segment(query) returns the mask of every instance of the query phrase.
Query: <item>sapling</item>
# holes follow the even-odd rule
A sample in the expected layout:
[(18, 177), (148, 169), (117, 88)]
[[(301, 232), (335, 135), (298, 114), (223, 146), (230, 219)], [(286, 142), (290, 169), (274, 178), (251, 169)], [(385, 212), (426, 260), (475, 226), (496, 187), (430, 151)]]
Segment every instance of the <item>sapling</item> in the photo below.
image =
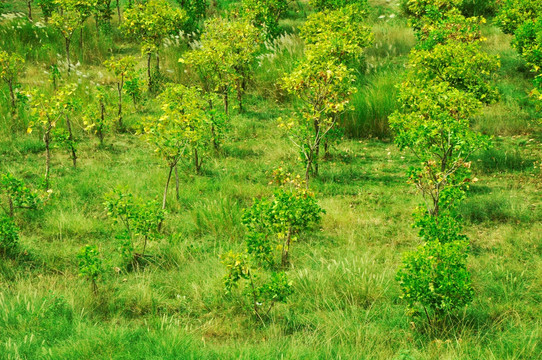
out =
[(11, 111), (12, 115), (16, 115), (17, 102), (17, 98), (15, 92), (18, 86), (18, 79), (24, 68), (25, 60), (19, 55), (15, 53), (10, 54), (5, 51), (0, 51), (0, 80), (7, 84), (9, 91), (10, 95), (10, 99)]
[(120, 130), (124, 130), (124, 125), (122, 121), (122, 109), (123, 92), (126, 80), (132, 77), (135, 72), (135, 68), (136, 62), (135, 58), (131, 56), (129, 56), (116, 60), (113, 58), (104, 62), (104, 66), (114, 74), (116, 78), (117, 82), (118, 104), (118, 127)]
[(67, 1), (61, 1), (51, 17), (50, 22), (54, 27), (58, 29), (64, 40), (65, 44), (67, 67), (67, 73), (70, 74), (71, 70), (70, 49), (73, 36), (75, 32), (82, 24), (82, 14), (75, 8), (71, 2)]
[(86, 245), (81, 248), (77, 256), (78, 262), (79, 276), (87, 279), (91, 284), (93, 292), (96, 296), (98, 288), (97, 282), (104, 272), (100, 255), (96, 246)]
[(124, 15), (125, 19), (121, 27), (126, 35), (140, 43), (141, 47), (141, 53), (147, 56), (147, 72), (149, 93), (153, 88), (153, 79), (151, 69), (151, 61), (153, 53), (156, 57), (156, 69), (159, 74), (160, 60), (159, 51), (165, 38), (180, 29), (186, 20), (186, 12), (178, 8), (173, 7), (165, 0), (150, 0), (143, 3), (138, 3), (126, 10)]
[(6, 199), (6, 205), (1, 205), (2, 208), (7, 215), (12, 218), (15, 216), (15, 209), (29, 209), (34, 210), (39, 208), (44, 201), (43, 197), (36, 191), (29, 189), (23, 181), (14, 177), (11, 173), (5, 173), (0, 176), (0, 192)]
[(98, 138), (102, 148), (104, 145), (104, 140), (106, 132), (110, 129), (110, 118), (107, 113), (108, 95), (107, 91), (101, 86), (97, 86), (95, 91), (91, 91), (91, 95), (95, 100), (87, 109), (85, 114), (83, 117), (83, 123), (85, 126), (85, 130), (94, 133)]
[(143, 135), (147, 142), (153, 147), (155, 152), (166, 161), (168, 168), (168, 173), (163, 195), (162, 208), (166, 208), (167, 192), (173, 171), (183, 156), (192, 156), (196, 173), (199, 173), (202, 165), (202, 151), (207, 148), (211, 138), (211, 122), (208, 112), (208, 104), (204, 97), (199, 89), (182, 85), (171, 85), (158, 97), (161, 104), (161, 115), (148, 118), (143, 127)]
[(121, 222), (125, 228), (124, 235), (121, 236), (129, 246), (122, 246), (124, 252), (127, 249), (134, 249), (134, 242), (138, 240), (143, 242), (141, 253), (132, 253), (130, 261), (135, 262), (139, 259), (144, 258), (148, 242), (158, 238), (160, 227), (164, 219), (165, 213), (160, 207), (157, 201), (153, 200), (149, 201), (143, 201), (142, 199), (136, 198), (131, 194), (117, 189), (105, 195), (105, 200), (104, 204), (108, 216), (112, 218), (115, 223)]

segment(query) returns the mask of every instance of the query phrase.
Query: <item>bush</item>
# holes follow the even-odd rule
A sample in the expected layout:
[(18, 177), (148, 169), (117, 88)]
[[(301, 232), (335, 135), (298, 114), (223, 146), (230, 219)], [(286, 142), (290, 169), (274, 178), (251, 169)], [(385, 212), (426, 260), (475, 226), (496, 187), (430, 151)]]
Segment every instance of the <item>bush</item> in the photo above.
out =
[(422, 308), (431, 323), (431, 314), (439, 317), (444, 314), (466, 305), (472, 301), (473, 293), (469, 273), (466, 266), (468, 251), (468, 243), (464, 241), (455, 241), (448, 243), (442, 243), (438, 241), (430, 241), (421, 246), (415, 251), (405, 254), (402, 265), (397, 276), (402, 292), (401, 298), (407, 301), (409, 312), (413, 315), (418, 315)]
[(0, 217), (0, 253), (6, 254), (14, 250), (17, 246), (19, 240), (18, 229), (11, 218), (4, 216)]

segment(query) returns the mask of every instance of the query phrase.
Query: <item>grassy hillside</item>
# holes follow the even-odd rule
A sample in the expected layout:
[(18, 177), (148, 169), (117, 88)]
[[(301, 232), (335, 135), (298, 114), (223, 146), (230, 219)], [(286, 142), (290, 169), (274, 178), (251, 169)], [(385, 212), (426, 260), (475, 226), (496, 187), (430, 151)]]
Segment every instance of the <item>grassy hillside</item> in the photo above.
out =
[[(488, 22), (484, 30), (486, 51), (500, 56), (502, 65), (496, 81), (502, 100), (484, 109), (474, 128), (494, 137), (493, 148), (475, 154), (473, 161), (477, 182), (460, 209), (473, 252), (468, 261), (475, 291), (474, 302), (436, 329), (413, 321), (406, 315), (395, 276), (403, 253), (422, 243), (411, 225), (413, 208), (422, 200), (414, 187), (406, 182), (408, 169), (416, 160), (393, 145), (386, 117), (397, 108), (395, 85), (399, 83), (415, 38), (394, 1), (371, 1), (370, 21), (376, 40), (359, 65), (358, 93), (352, 98), (355, 109), (342, 117), (343, 138), (332, 147), (328, 161), (322, 163), (320, 176), (310, 182), (325, 213), (321, 226), (304, 235), (294, 244), (290, 274), (294, 292), (286, 304), (278, 305), (263, 323), (246, 311), (240, 298), (224, 294), (222, 278), (226, 272), (218, 256), (230, 250), (242, 251), (245, 230), (241, 222), (243, 211), (256, 198), (272, 194), (271, 172), (279, 166), (299, 175), (304, 171), (295, 148), (277, 125), (277, 119), (295, 111), (294, 101), (277, 88), (276, 82), (303, 55), (303, 44), (296, 32), (309, 9), (304, 1), (293, 2), (281, 25), (288, 33), (267, 45), (249, 89), (245, 114), (233, 109), (224, 147), (204, 158), (202, 174), (196, 175), (190, 162), (179, 164), (179, 200), (170, 188), (162, 239), (149, 243), (147, 259), (138, 270), (122, 269), (117, 235), (121, 227), (107, 218), (102, 195), (120, 186), (145, 199), (161, 199), (168, 168), (135, 131), (144, 117), (158, 114), (158, 103), (147, 94), (137, 108), (127, 100), (125, 114), (128, 132), (108, 135), (102, 148), (92, 134), (85, 132), (82, 116), (75, 119), (80, 164), (73, 170), (67, 148), (53, 148), (51, 198), (41, 211), (18, 211), (16, 219), (21, 239), (16, 256), (0, 255), (0, 359), (458, 359), (538, 359), (542, 351), (542, 139), (537, 111), (527, 98), (533, 76), (510, 45), (510, 38)], [(0, 173), (11, 172), (34, 188), (39, 188), (44, 171), (44, 148), (39, 131), (25, 132), (33, 119), (23, 105), (14, 121), (9, 114), (9, 91), (3, 83), (0, 89)], [(26, 55), (26, 69), (21, 80), (24, 91), (38, 87), (52, 90), (48, 75), (50, 64), (63, 64), (63, 41), (55, 30), (7, 16), (0, 23), (0, 47)], [(126, 41), (114, 25), (112, 33), (96, 38), (90, 19), (83, 32), (83, 50), (76, 36), (73, 45), (74, 63), (79, 63), (68, 80), (79, 83), (77, 93), (83, 110), (91, 100), (86, 88), (102, 84), (114, 86), (114, 80), (101, 64), (113, 54), (134, 54), (145, 65), (137, 45)], [(106, 270), (95, 294), (88, 281), (78, 276), (77, 252), (85, 244), (98, 245)], [(170, 81), (188, 84), (195, 79), (178, 61), (188, 47), (182, 39), (162, 50), (162, 70)], [(8, 12), (26, 11), (23, 0), (8, 3)], [(220, 12), (229, 2), (213, 2), (210, 12)]]

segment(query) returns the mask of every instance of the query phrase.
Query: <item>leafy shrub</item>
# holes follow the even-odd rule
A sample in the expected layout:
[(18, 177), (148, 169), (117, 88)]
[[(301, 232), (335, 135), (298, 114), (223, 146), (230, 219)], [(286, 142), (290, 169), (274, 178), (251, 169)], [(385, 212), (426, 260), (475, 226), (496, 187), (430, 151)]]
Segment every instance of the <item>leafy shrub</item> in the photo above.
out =
[(538, 0), (504, 0), (498, 13), (495, 19), (495, 23), (499, 26), (504, 33), (509, 34), (514, 34), (517, 28), (528, 21), (532, 21), (542, 14), (542, 2)]
[(83, 277), (91, 282), (94, 293), (98, 292), (97, 291), (97, 281), (104, 271), (97, 247), (89, 245), (85, 245), (85, 246), (81, 248), (77, 256), (78, 262), (79, 272), (79, 276)]
[(309, 4), (317, 10), (320, 11), (324, 10), (329, 9), (335, 10), (349, 5), (355, 5), (363, 8), (367, 6), (367, 0), (309, 0)]
[(467, 266), (468, 245), (467, 241), (455, 241), (447, 243), (442, 243), (438, 241), (430, 241), (421, 246), (415, 251), (405, 254), (402, 265), (397, 276), (402, 292), (401, 298), (407, 302), (409, 312), (413, 315), (417, 315), (423, 309), (430, 323), (432, 315), (438, 316), (464, 306), (471, 302), (473, 297), (473, 291)]
[(18, 233), (19, 229), (17, 227), (14, 223), (12, 219), (6, 216), (0, 216), (0, 253), (7, 254), (14, 250), (18, 246), (19, 237)]

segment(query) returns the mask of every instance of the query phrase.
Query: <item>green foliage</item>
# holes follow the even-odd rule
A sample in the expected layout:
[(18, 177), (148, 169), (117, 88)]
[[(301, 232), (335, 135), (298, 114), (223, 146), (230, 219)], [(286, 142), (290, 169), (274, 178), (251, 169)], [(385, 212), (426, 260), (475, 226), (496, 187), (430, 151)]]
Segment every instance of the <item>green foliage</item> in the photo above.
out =
[(204, 31), (199, 42), (195, 44), (194, 49), (187, 53), (186, 57), (179, 59), (179, 62), (185, 62), (193, 68), (199, 77), (204, 91), (208, 93), (213, 92), (224, 96), (225, 113), (228, 113), (228, 94), (231, 89), (236, 89), (238, 104), (242, 112), (242, 97), (246, 89), (258, 52), (263, 41), (262, 33), (248, 21), (244, 19), (233, 20), (229, 21), (223, 18), (215, 18), (205, 22)]
[(15, 224), (12, 218), (2, 215), (0, 218), (0, 254), (8, 254), (14, 250), (17, 246), (19, 241), (19, 236), (18, 234), (19, 230)]
[(96, 86), (95, 90), (91, 90), (91, 96), (95, 101), (88, 106), (83, 117), (83, 124), (85, 127), (85, 131), (91, 132), (97, 136), (102, 146), (103, 146), (106, 133), (110, 130), (112, 124), (111, 117), (107, 114), (107, 109), (109, 102), (109, 96), (107, 90), (101, 86)]
[(18, 54), (14, 53), (10, 54), (5, 51), (0, 51), (0, 80), (8, 85), (9, 90), (10, 94), (11, 104), (11, 110), (13, 115), (16, 112), (17, 98), (15, 91), (19, 86), (18, 79), (22, 72), (23, 72), (25, 60)]
[(133, 79), (138, 78), (138, 76), (135, 67), (137, 63), (136, 59), (130, 55), (116, 60), (112, 57), (104, 62), (105, 68), (114, 74), (117, 81), (118, 105), (118, 128), (123, 131), (124, 125), (122, 121), (123, 116), (122, 112), (123, 106), (122, 100), (126, 82), (130, 80), (130, 94), (133, 100), (137, 98), (139, 94), (134, 87), (134, 83), (138, 81)]
[(270, 39), (278, 36), (280, 32), (279, 25), (279, 21), (288, 8), (290, 0), (243, 0), (241, 11), (244, 17), (248, 18), (257, 26), (263, 28), (267, 38)]
[(79, 275), (81, 277), (83, 277), (90, 281), (93, 287), (94, 292), (98, 291), (97, 290), (97, 282), (104, 272), (101, 258), (97, 246), (86, 245), (81, 248), (77, 256), (78, 261)]
[(103, 196), (105, 200), (104, 204), (108, 217), (112, 218), (115, 223), (122, 223), (126, 231), (119, 237), (124, 240), (121, 247), (121, 254), (126, 260), (128, 257), (125, 251), (134, 249), (134, 242), (138, 240), (143, 242), (141, 253), (132, 253), (129, 259), (132, 262), (144, 257), (148, 241), (156, 240), (159, 236), (160, 227), (165, 217), (165, 211), (159, 207), (159, 203), (155, 200), (145, 201), (139, 198), (135, 198), (132, 194), (120, 189), (116, 189)]
[(494, 103), (498, 98), (498, 93), (492, 84), (492, 80), (496, 71), (499, 67), (500, 63), (498, 59), (480, 50), (480, 45), (476, 43), (452, 42), (444, 44), (437, 44), (430, 50), (413, 50), (410, 57), (411, 67), (411, 75), (416, 78), (429, 82), (445, 82), (454, 88), (471, 94), (477, 99), (485, 103)]
[(142, 54), (149, 54), (157, 52), (165, 38), (181, 29), (186, 20), (186, 12), (180, 9), (171, 6), (169, 2), (165, 0), (150, 0), (143, 3), (136, 3), (133, 7), (126, 9), (124, 14), (125, 20), (121, 26), (124, 33), (129, 37), (136, 41), (140, 44)]
[(438, 21), (447, 15), (444, 15), (451, 10), (458, 9), (464, 0), (401, 0), (401, 7), (404, 13), (410, 18), (409, 21), (410, 24), (416, 31), (427, 25)]
[(473, 43), (485, 40), (482, 36), (481, 31), (481, 25), (485, 23), (485, 19), (476, 17), (464, 17), (456, 8), (445, 14), (445, 16), (431, 23), (426, 24), (416, 32), (419, 41), (417, 48), (425, 50), (430, 50), (439, 44), (446, 44), (454, 42), (467, 43)]
[(447, 243), (436, 241), (430, 241), (419, 247), (416, 251), (405, 254), (402, 265), (397, 276), (402, 292), (401, 298), (405, 300), (412, 315), (418, 315), (423, 308), (427, 317), (431, 323), (430, 312), (437, 316), (447, 313), (464, 306), (471, 302), (474, 294), (467, 268), (468, 242), (464, 241), (455, 241)]
[(187, 15), (187, 19), (183, 27), (186, 32), (195, 32), (199, 30), (201, 23), (205, 17), (208, 5), (206, 0), (176, 0), (180, 7), (185, 11)]
[(309, 4), (317, 10), (319, 11), (328, 10), (336, 10), (346, 6), (353, 5), (357, 6), (364, 9), (367, 5), (367, 0), (309, 0)]
[(293, 71), (282, 79), (282, 88), (302, 101), (302, 108), (292, 118), (285, 120), (279, 118), (279, 126), (286, 130), (292, 141), (300, 150), (302, 161), (305, 165), (305, 180), (308, 181), (310, 173), (317, 177), (318, 173), (319, 152), (321, 144), (337, 122), (338, 116), (348, 109), (350, 97), (357, 90), (353, 85), (355, 78), (352, 71), (342, 64), (338, 64), (332, 60), (325, 62), (314, 61), (310, 56)]
[(225, 294), (232, 294), (236, 288), (243, 287), (243, 293), (247, 303), (251, 304), (251, 311), (262, 321), (267, 317), (274, 306), (278, 303), (286, 303), (288, 297), (293, 293), (292, 284), (288, 279), (287, 274), (283, 271), (278, 272), (274, 271), (262, 271), (262, 269), (254, 268), (250, 265), (250, 261), (246, 254), (229, 252), (221, 256), (222, 263), (226, 268), (226, 274), (224, 277)]
[(41, 8), (42, 14), (44, 16), (45, 22), (49, 22), (48, 21), (53, 14), (56, 9), (58, 5), (57, 1), (55, 0), (36, 0), (37, 5)]
[(542, 3), (538, 0), (504, 0), (498, 13), (495, 19), (495, 23), (499, 26), (504, 33), (509, 34), (514, 34), (517, 29), (525, 23), (529, 21), (534, 21), (538, 16), (542, 15)]
[(11, 173), (6, 173), (0, 176), (0, 194), (6, 195), (7, 203), (7, 207), (3, 208), (10, 217), (14, 217), (14, 209), (27, 209), (36, 210), (43, 204), (44, 200), (39, 193), (28, 188), (23, 181), (16, 178)]
[(460, 9), (463, 15), (468, 16), (483, 16), (487, 18), (495, 16), (501, 4), (501, 0), (463, 0), (460, 6)]
[(292, 178), (291, 174), (287, 174), (280, 168), (274, 172), (275, 180), (280, 186), (270, 199), (255, 199), (253, 204), (244, 214), (243, 221), (248, 233), (246, 238), (247, 252), (256, 260), (262, 262), (266, 266), (275, 267), (277, 257), (274, 252), (278, 249), (281, 253), (281, 266), (287, 266), (291, 245), (298, 240), (300, 234), (320, 222), (323, 211), (317, 203), (314, 193), (307, 189), (299, 177)]
[(369, 26), (365, 25), (366, 10), (353, 6), (348, 6), (333, 10), (326, 10), (309, 15), (299, 34), (306, 42), (306, 51), (311, 61), (315, 61), (315, 58), (319, 58), (323, 61), (334, 59), (338, 62), (348, 64), (361, 57), (365, 49), (371, 45), (374, 37)]

